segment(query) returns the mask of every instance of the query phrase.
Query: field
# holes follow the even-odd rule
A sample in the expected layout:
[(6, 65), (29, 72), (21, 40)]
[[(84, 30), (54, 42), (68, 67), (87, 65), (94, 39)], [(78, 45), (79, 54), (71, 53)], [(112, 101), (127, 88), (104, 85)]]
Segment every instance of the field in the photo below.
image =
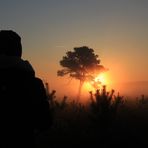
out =
[(85, 105), (75, 101), (69, 102), (67, 97), (64, 97), (62, 101), (58, 102), (54, 96), (54, 92), (50, 94), (49, 99), (53, 116), (53, 123), (51, 127), (46, 131), (37, 134), (35, 140), (36, 147), (44, 148), (53, 147), (60, 147), (65, 146), (69, 147), (74, 146), (89, 146), (94, 147), (92, 146), (105, 147), (124, 147), (133, 146), (144, 147), (148, 146), (147, 134), (148, 132), (148, 98), (143, 95), (142, 96), (131, 101), (129, 99), (119, 95), (119, 94), (115, 95), (113, 89), (110, 93), (106, 91), (105, 86), (101, 91), (97, 90), (95, 95), (90, 92), (90, 102)]

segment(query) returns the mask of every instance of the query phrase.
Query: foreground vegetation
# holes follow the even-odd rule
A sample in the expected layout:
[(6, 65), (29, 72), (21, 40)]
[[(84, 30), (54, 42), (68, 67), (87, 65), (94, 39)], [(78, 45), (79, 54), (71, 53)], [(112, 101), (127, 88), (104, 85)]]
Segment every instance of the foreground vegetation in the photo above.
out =
[(53, 114), (53, 123), (49, 130), (43, 132), (37, 135), (35, 140), (36, 146), (41, 148), (52, 147), (67, 146), (71, 147), (73, 145), (81, 146), (88, 145), (92, 146), (96, 145), (102, 147), (109, 147), (113, 146), (120, 147), (124, 146), (128, 147), (128, 145), (133, 146), (135, 145), (139, 147), (143, 147), (148, 146), (147, 136), (148, 130), (148, 99), (143, 94), (140, 98), (136, 98), (134, 101), (130, 101), (119, 94), (115, 95), (115, 91), (107, 92), (105, 85), (101, 90), (97, 90), (95, 94), (90, 91), (90, 103), (84, 105), (77, 102), (76, 101), (68, 102), (68, 98), (65, 96), (61, 102), (57, 101), (55, 94), (56, 92), (54, 91), (48, 94), (49, 100)]

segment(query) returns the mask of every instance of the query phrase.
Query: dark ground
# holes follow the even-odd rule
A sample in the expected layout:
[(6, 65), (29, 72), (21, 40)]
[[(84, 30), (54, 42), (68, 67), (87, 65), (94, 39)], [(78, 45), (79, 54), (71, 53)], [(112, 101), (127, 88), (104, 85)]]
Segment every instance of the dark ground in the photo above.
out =
[(93, 147), (131, 147), (135, 147), (144, 148), (148, 147), (148, 104), (136, 103), (132, 104), (125, 103), (120, 107), (113, 118), (110, 118), (110, 116), (106, 116), (106, 119), (96, 113), (92, 112), (89, 106), (85, 107), (74, 103), (72, 104), (68, 104), (63, 107), (56, 107), (54, 110), (54, 119), (52, 127), (48, 130), (36, 135), (35, 142), (35, 147), (44, 148), (56, 148), (65, 146), (66, 147), (70, 147), (75, 146), (80, 147), (84, 146)]

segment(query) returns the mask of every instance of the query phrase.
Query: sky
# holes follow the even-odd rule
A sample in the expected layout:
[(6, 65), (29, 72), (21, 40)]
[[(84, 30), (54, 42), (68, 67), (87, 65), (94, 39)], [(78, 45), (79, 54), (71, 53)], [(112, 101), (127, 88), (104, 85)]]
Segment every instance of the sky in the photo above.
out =
[(74, 47), (87, 46), (94, 49), (95, 53), (98, 54), (101, 60), (101, 64), (110, 69), (106, 74), (109, 82), (112, 83), (135, 81), (148, 81), (148, 4), (148, 0), (0, 0), (0, 29), (8, 29), (16, 31), (22, 38), (23, 50), (23, 59), (30, 61), (36, 71), (36, 75), (49, 83), (50, 89), (55, 89), (63, 93), (70, 93), (70, 91), (76, 91), (76, 88), (72, 87), (71, 84), (77, 85), (75, 81), (71, 82), (66, 78), (57, 77), (57, 70), (61, 69), (59, 62), (68, 50), (73, 50)]

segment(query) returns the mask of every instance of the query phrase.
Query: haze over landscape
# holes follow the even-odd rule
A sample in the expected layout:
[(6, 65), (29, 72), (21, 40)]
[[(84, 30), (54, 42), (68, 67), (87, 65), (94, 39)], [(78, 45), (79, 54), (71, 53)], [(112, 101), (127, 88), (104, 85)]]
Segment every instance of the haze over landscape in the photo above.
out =
[(14, 30), (20, 34), (22, 38), (23, 50), (23, 58), (29, 60), (33, 65), (36, 71), (36, 75), (40, 77), (45, 81), (49, 83), (49, 88), (57, 90), (57, 95), (61, 96), (66, 95), (76, 94), (79, 82), (72, 80), (69, 84), (69, 80), (66, 76), (65, 78), (57, 77), (57, 70), (61, 69), (59, 62), (68, 50), (73, 50), (74, 47), (87, 46), (94, 49), (95, 53), (98, 54), (102, 65), (103, 65), (110, 70), (105, 74), (105, 79), (107, 79), (107, 84), (109, 89), (113, 88), (122, 94), (139, 95), (144, 94), (148, 95), (148, 64), (147, 60), (148, 56), (148, 44), (147, 40), (148, 36), (148, 20), (147, 16), (148, 12), (148, 0), (142, 0), (87, 0), (41, 0), (43, 1), (35, 0), (30, 1), (16, 0), (11, 1), (7, 0), (1, 0), (0, 5), (0, 29), (7, 29)]
[[(111, 147), (116, 148), (135, 147), (144, 148), (148, 147), (148, 46), (148, 0), (0, 0), (0, 97), (1, 101), (0, 105), (1, 113), (0, 143), (6, 147), (24, 148), (31, 147), (39, 148), (78, 147), (92, 147), (107, 148)], [(21, 49), (20, 36), (23, 48), (21, 54)]]

